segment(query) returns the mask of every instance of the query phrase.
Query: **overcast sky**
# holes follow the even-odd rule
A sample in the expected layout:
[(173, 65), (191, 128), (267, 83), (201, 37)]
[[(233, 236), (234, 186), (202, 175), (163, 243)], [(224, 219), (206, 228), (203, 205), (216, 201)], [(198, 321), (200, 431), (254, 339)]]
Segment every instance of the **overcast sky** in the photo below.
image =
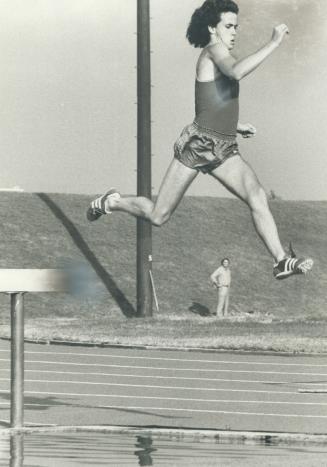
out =
[[(109, 186), (117, 186), (122, 192), (136, 193), (136, 35), (136, 0), (0, 0), (0, 129), (0, 145), (1, 157), (0, 188), (19, 186), (27, 191), (87, 193), (101, 193)], [(327, 93), (327, 0), (240, 0), (240, 30), (234, 56), (242, 57), (256, 50), (270, 39), (273, 26), (283, 22), (289, 25), (291, 34), (278, 50), (257, 70), (241, 82), (241, 121), (249, 121), (257, 127), (256, 139), (240, 141), (242, 153), (255, 169), (266, 190), (272, 189), (285, 199), (327, 199), (326, 131), (327, 125), (326, 97)], [(150, 0), (151, 10), (152, 105), (153, 189), (157, 192), (161, 179), (172, 156), (173, 143), (184, 126), (192, 121), (194, 116), (194, 69), (199, 50), (192, 48), (185, 39), (185, 31), (192, 13), (202, 3), (194, 0)], [(208, 176), (199, 176), (187, 193), (194, 195), (228, 196), (226, 190)]]

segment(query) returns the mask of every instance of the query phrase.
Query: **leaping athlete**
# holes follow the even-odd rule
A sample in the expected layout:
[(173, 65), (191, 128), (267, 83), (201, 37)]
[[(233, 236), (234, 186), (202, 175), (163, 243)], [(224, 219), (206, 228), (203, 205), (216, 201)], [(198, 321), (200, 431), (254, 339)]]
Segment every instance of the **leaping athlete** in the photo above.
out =
[(292, 254), (287, 254), (281, 244), (275, 222), (269, 207), (265, 192), (253, 170), (240, 154), (236, 139), (237, 133), (246, 138), (255, 136), (256, 130), (254, 126), (248, 123), (239, 123), (239, 82), (252, 72), (280, 46), (289, 30), (284, 23), (273, 28), (271, 40), (257, 51), (242, 59), (236, 60), (231, 54), (238, 33), (238, 6), (233, 0), (206, 0), (193, 14), (186, 33), (187, 38), (191, 45), (202, 49), (196, 65), (195, 88), (195, 120), (185, 127), (174, 145), (174, 157), (163, 180), (155, 202), (144, 197), (123, 197), (116, 189), (112, 189), (92, 202), (87, 212), (88, 220), (93, 221), (106, 214), (116, 211), (122, 211), (147, 220), (157, 227), (167, 222), (178, 205), (187, 189), (200, 172), (211, 175), (235, 195), (247, 204), (250, 210), (256, 231), (274, 260), (273, 273), (276, 279), (283, 279), (295, 274), (304, 274), (312, 268), (314, 261), (310, 258), (297, 258)]

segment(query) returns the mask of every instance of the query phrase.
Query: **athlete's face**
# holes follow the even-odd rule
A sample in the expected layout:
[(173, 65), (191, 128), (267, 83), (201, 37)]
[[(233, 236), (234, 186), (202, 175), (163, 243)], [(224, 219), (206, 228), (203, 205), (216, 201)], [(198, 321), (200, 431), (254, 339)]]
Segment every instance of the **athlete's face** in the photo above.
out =
[(233, 49), (237, 33), (238, 24), (237, 21), (237, 14), (230, 12), (226, 12), (221, 14), (221, 19), (217, 25), (214, 29), (217, 39), (221, 41), (229, 50)]

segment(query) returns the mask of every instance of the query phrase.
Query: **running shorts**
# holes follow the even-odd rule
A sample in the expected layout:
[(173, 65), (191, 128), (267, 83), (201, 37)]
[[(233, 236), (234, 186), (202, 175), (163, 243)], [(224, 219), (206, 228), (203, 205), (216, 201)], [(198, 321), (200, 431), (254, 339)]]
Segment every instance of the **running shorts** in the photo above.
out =
[(240, 154), (236, 140), (236, 136), (230, 135), (221, 135), (213, 130), (200, 127), (195, 121), (185, 127), (174, 145), (174, 157), (187, 167), (199, 170), (203, 173), (209, 173), (218, 167), (229, 158)]

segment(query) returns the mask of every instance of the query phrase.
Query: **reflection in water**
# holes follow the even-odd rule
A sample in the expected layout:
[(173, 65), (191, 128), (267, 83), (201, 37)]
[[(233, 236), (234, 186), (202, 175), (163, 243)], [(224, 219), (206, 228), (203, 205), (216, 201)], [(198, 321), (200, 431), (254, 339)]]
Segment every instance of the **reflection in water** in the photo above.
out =
[(9, 436), (5, 438), (0, 436), (0, 467), (100, 467), (117, 466), (126, 467), (149, 466), (161, 467), (171, 465), (178, 467), (192, 466), (217, 467), (217, 465), (227, 465), (231, 467), (261, 467), (269, 463), (269, 467), (276, 467), (292, 465), (299, 467), (320, 466), (326, 465), (327, 449), (326, 444), (314, 445), (284, 445), (276, 444), (276, 438), (269, 436), (262, 440), (262, 444), (248, 441), (243, 444), (239, 441), (229, 444), (225, 441), (205, 438), (198, 436), (192, 437), (186, 433), (161, 433), (150, 435), (144, 432), (138, 435), (114, 434), (103, 431), (84, 431), (82, 432), (56, 432), (20, 434)]
[(10, 467), (23, 467), (24, 453), (24, 434), (18, 434), (16, 435), (12, 435), (10, 438)]
[(154, 448), (153, 449), (152, 444), (153, 442), (150, 436), (137, 436), (137, 441), (135, 446), (141, 449), (134, 452), (134, 454), (138, 457), (140, 466), (151, 466), (153, 465), (153, 461), (151, 455), (152, 452), (158, 450)]

